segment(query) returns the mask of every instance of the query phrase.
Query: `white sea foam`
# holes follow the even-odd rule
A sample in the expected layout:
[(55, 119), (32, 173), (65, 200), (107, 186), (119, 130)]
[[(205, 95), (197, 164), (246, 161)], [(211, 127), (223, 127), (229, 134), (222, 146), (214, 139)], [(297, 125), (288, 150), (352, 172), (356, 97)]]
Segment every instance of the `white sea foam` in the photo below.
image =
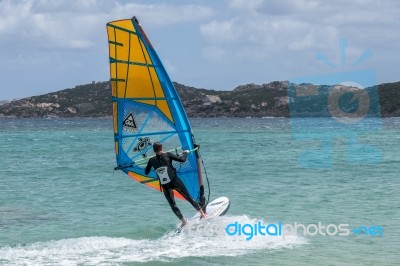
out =
[(228, 216), (226, 217), (219, 217), (210, 221), (195, 225), (189, 225), (179, 235), (175, 235), (174, 230), (157, 239), (141, 239), (115, 238), (103, 236), (95, 237), (87, 237), (35, 243), (24, 246), (8, 247), (0, 247), (0, 264), (11, 265), (49, 265), (53, 264), (62, 265), (74, 265), (78, 264), (95, 265), (117, 264), (127, 262), (170, 261), (180, 258), (189, 257), (202, 257), (239, 256), (263, 250), (278, 250), (308, 243), (306, 239), (298, 236), (283, 237), (258, 237), (247, 242), (243, 236), (228, 236), (225, 231), (225, 227), (234, 221), (241, 223), (253, 223), (257, 220), (244, 216)]

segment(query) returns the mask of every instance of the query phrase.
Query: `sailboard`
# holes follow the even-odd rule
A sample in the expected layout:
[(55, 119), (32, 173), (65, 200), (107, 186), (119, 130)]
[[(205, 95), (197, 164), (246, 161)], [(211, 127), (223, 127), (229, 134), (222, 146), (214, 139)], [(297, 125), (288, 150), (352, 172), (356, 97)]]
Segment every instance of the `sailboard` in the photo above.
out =
[(178, 224), (176, 229), (175, 232), (176, 235), (182, 232), (188, 225), (192, 226), (196, 226), (198, 224), (205, 222), (207, 222), (216, 217), (225, 215), (225, 213), (229, 210), (230, 204), (230, 200), (226, 197), (220, 197), (210, 202), (209, 202), (205, 208), (205, 213), (206, 211), (207, 215), (205, 218), (201, 218), (201, 214), (198, 212), (193, 216), (190, 218), (186, 220), (186, 225), (182, 226), (182, 224)]
[[(159, 180), (153, 169), (149, 174), (145, 175), (145, 168), (149, 159), (154, 156), (152, 145), (156, 142), (161, 142), (164, 148), (178, 155), (184, 150), (190, 151), (184, 163), (174, 161), (173, 165), (179, 177), (185, 185), (192, 198), (198, 201), (202, 207), (206, 207), (208, 201), (204, 195), (203, 174), (205, 170), (187, 115), (177, 92), (156, 52), (151, 44), (138, 20), (134, 17), (129, 19), (114, 21), (107, 23), (108, 42), (109, 46), (110, 78), (112, 94), (113, 120), (116, 159), (117, 163), (116, 170), (120, 170), (136, 181), (154, 190), (163, 191)], [(175, 190), (174, 195), (179, 199), (186, 200)]]

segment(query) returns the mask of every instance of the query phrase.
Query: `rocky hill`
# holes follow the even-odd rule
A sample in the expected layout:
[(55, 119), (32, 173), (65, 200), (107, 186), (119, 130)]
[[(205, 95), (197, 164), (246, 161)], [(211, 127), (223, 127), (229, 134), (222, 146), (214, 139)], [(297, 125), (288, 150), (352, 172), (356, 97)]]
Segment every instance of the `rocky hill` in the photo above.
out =
[(223, 116), (230, 117), (263, 117), (268, 116), (285, 117), (289, 116), (288, 99), (286, 89), (286, 82), (274, 82), (261, 85), (251, 84), (240, 86), (231, 91), (220, 91), (201, 89), (197, 89), (179, 84), (175, 83), (175, 86), (181, 98), (187, 113), (191, 117), (219, 117)]
[[(196, 88), (174, 83), (189, 117), (195, 117), (259, 117), (272, 116), (276, 117), (303, 116), (327, 116), (327, 101), (331, 87), (327, 86), (317, 86), (310, 84), (302, 84), (298, 85), (285, 82), (274, 81), (265, 85), (249, 84), (240, 86), (231, 91), (219, 91)], [(111, 105), (111, 91), (109, 82), (94, 82), (90, 84), (82, 85), (48, 94), (21, 99), (0, 105), (0, 117), (9, 117), (28, 118), (35, 117), (98, 117), (111, 116), (112, 112)], [(400, 116), (400, 82), (380, 85), (365, 89), (372, 91), (372, 95), (377, 94), (376, 104), (382, 116)], [(299, 90), (306, 92), (310, 90), (314, 91), (314, 95), (298, 98), (297, 94), (290, 93)], [(352, 112), (352, 108), (356, 108), (354, 104), (350, 104), (348, 112)], [(291, 103), (291, 113), (289, 106), (289, 99)], [(293, 109), (294, 103), (298, 105)]]
[(100, 82), (90, 84), (77, 86), (72, 89), (67, 89), (43, 95), (26, 98), (9, 102), (0, 106), (0, 116), (8, 116), (21, 118), (42, 117), (99, 117), (111, 115), (110, 105), (111, 101), (111, 94), (109, 82)]
[(400, 117), (400, 82), (395, 82), (397, 83), (392, 83), (382, 84), (378, 86), (378, 88), (380, 108), (381, 115), (384, 117)]
[(2, 105), (10, 102), (11, 101), (4, 100), (0, 100), (0, 105)]

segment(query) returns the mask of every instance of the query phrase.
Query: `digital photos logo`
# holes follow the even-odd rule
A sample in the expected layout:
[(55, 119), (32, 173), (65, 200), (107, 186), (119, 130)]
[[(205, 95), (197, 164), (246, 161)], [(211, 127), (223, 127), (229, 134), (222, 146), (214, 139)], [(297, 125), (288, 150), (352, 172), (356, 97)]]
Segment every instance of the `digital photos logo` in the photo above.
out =
[(300, 235), (307, 236), (331, 236), (329, 237), (338, 236), (368, 236), (373, 237), (384, 236), (384, 229), (381, 225), (365, 226), (365, 225), (353, 227), (346, 223), (340, 224), (330, 224), (326, 225), (321, 222), (314, 224), (305, 224), (294, 222), (296, 223), (290, 224), (281, 222), (275, 223), (268, 223), (266, 224), (260, 220), (253, 223), (247, 223), (243, 224), (236, 221), (227, 225), (225, 229), (226, 235), (231, 236), (243, 237), (247, 241), (251, 240), (255, 237), (275, 237), (296, 236)]
[[(379, 163), (382, 154), (379, 149), (370, 144), (364, 143), (361, 138), (367, 134), (381, 130), (382, 124), (380, 113), (379, 99), (375, 69), (344, 71), (346, 62), (347, 41), (342, 39), (339, 43), (341, 65), (335, 64), (321, 52), (316, 53), (316, 58), (326, 66), (334, 68), (335, 72), (328, 74), (290, 79), (287, 88), (291, 121), (292, 138), (305, 147), (299, 155), (298, 161), (300, 166), (306, 168), (331, 168), (334, 162), (333, 153), (335, 141), (340, 140), (345, 143), (345, 151), (343, 157), (347, 164), (366, 164)], [(350, 68), (358, 66), (372, 55), (371, 49), (366, 49), (355, 61), (350, 64)], [(309, 117), (320, 118), (319, 120), (310, 120)]]

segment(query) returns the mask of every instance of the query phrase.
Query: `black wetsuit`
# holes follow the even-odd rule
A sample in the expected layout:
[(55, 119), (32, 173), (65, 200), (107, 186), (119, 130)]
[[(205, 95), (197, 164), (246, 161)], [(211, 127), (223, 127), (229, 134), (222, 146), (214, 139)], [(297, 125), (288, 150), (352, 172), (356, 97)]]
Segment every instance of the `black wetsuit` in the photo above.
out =
[(186, 162), (187, 152), (180, 156), (178, 156), (168, 152), (169, 153), (162, 153), (161, 155), (157, 155), (149, 160), (145, 170), (146, 176), (150, 171), (152, 167), (156, 170), (160, 167), (164, 166), (168, 166), (169, 170), (170, 176), (171, 181), (165, 185), (161, 185), (163, 189), (164, 194), (172, 210), (179, 219), (183, 219), (183, 216), (180, 211), (176, 204), (173, 193), (173, 189), (177, 190), (198, 212), (201, 208), (200, 205), (191, 197), (184, 184), (179, 178), (176, 174), (176, 170), (173, 168), (172, 161), (173, 160), (180, 162)]

